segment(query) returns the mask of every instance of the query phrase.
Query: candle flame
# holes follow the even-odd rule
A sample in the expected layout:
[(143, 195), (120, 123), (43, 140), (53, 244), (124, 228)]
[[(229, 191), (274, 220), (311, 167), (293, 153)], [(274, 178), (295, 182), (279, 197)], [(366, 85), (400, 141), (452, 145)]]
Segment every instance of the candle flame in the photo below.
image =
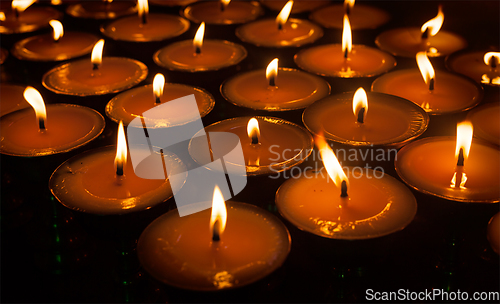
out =
[(54, 41), (58, 41), (59, 39), (63, 37), (64, 33), (63, 26), (61, 22), (57, 20), (50, 20), (49, 23), (50, 25), (53, 29), (53, 37)]
[(141, 19), (144, 20), (147, 15), (149, 11), (149, 9), (148, 0), (138, 0), (138, 14)]
[(342, 51), (344, 54), (348, 54), (351, 52), (352, 48), (352, 36), (350, 22), (347, 14), (344, 14), (343, 22), (342, 43)]
[(127, 146), (123, 123), (124, 122), (120, 121), (118, 129), (116, 154), (114, 163), (116, 168), (117, 168), (117, 173), (120, 169), (118, 168), (121, 168), (122, 172), (127, 160)]
[(435, 72), (433, 67), (426, 53), (427, 52), (418, 52), (416, 56), (417, 63), (422, 76), (426, 84), (429, 85), (431, 81), (434, 81), (435, 76)]
[[(210, 229), (213, 236), (214, 230), (217, 230), (219, 235), (221, 235), (225, 229), (226, 224), (227, 220), (227, 211), (224, 199), (219, 187), (216, 185), (214, 189), (212, 205), (212, 209), (210, 223)], [(217, 228), (215, 227), (216, 223), (220, 226)]]
[(438, 9), (438, 14), (432, 19), (431, 19), (422, 25), (421, 30), (422, 33), (428, 31), (428, 35), (429, 37), (434, 36), (438, 33), (443, 23), (444, 19), (444, 15), (442, 11), (442, 6), (440, 5)]
[[(484, 61), (486, 65), (493, 67), (497, 67), (500, 62), (500, 52), (489, 52), (484, 55)], [(493, 62), (494, 60), (494, 64)]]
[(38, 90), (30, 86), (28, 86), (25, 90), (23, 94), (24, 97), (27, 102), (32, 106), (35, 111), (37, 120), (39, 121), (41, 120), (45, 121), (46, 117), (46, 108), (42, 97)]
[(354, 6), (355, 2), (355, 0), (345, 0), (344, 3), (344, 8), (345, 12), (350, 12)]
[(24, 11), (35, 2), (37, 1), (35, 0), (13, 0), (11, 5), (13, 10), (18, 11), (16, 12), (21, 13)]
[(193, 45), (195, 49), (195, 53), (200, 53), (202, 48), (205, 30), (205, 24), (206, 23), (202, 22), (199, 27), (197, 31), (193, 40)]
[[(360, 122), (363, 122), (366, 116), (368, 109), (368, 101), (366, 91), (361, 87), (356, 90), (356, 91), (353, 97), (352, 108), (353, 108), (353, 112), (356, 118)], [(359, 113), (363, 108), (364, 109), (361, 120), (357, 118), (359, 117)]]
[(100, 39), (94, 46), (91, 55), (91, 61), (93, 64), (98, 66), (99, 65), (102, 63), (102, 56), (104, 43), (104, 39)]
[(247, 133), (252, 142), (252, 144), (256, 144), (259, 142), (260, 136), (260, 130), (258, 121), (256, 118), (252, 118), (248, 121), (247, 128)]
[(469, 153), (473, 136), (473, 127), (471, 122), (467, 121), (457, 124), (457, 135), (456, 144), (455, 157), (458, 159), (460, 152), (461, 149), (463, 149), (463, 153), (464, 161), (467, 160)]
[(5, 21), (6, 19), (5, 13), (4, 12), (0, 12), (0, 21)]
[(349, 182), (338, 160), (333, 151), (327, 143), (322, 134), (320, 134), (315, 137), (315, 143), (318, 149), (325, 168), (329, 176), (333, 181), (337, 187), (341, 187), (342, 182), (345, 181), (348, 187)]
[(231, 0), (222, 0), (220, 1), (221, 5), (221, 10), (225, 10), (226, 6), (227, 7)]
[(156, 98), (159, 99), (163, 94), (164, 87), (165, 81), (165, 77), (160, 73), (159, 73), (155, 75), (153, 82), (153, 90)]
[(278, 58), (275, 58), (269, 63), (266, 69), (266, 79), (267, 79), (270, 86), (276, 86), (276, 81), (278, 74)]
[(282, 29), (283, 26), (286, 22), (287, 21), (292, 9), (293, 4), (293, 0), (289, 0), (283, 7), (279, 14), (278, 14), (276, 18), (276, 22), (278, 26), (278, 29)]
[(61, 5), (62, 4), (62, 0), (51, 0), (51, 5)]
[(481, 83), (488, 84), (492, 83), (490, 84), (500, 85), (500, 77), (494, 77), (490, 78), (487, 74), (483, 74), (482, 76)]

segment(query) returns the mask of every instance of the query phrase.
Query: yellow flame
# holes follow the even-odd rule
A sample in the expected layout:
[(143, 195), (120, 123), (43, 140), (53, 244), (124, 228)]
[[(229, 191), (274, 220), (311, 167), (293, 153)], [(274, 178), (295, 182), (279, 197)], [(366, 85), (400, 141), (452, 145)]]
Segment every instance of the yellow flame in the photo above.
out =
[(221, 7), (224, 9), (227, 7), (231, 0), (223, 0), (219, 1), (221, 2)]
[(471, 122), (467, 121), (457, 124), (457, 133), (456, 146), (455, 157), (458, 158), (459, 152), (461, 148), (463, 149), (464, 157), (464, 161), (467, 160), (469, 153), (472, 139), (473, 135), (473, 127)]
[(222, 234), (225, 229), (226, 224), (227, 220), (227, 212), (225, 202), (222, 194), (219, 187), (216, 185), (214, 189), (211, 215), (210, 224), (211, 233), (213, 234), (214, 225), (218, 220), (220, 227), (219, 234)]
[(121, 166), (124, 167), (126, 163), (127, 159), (127, 146), (123, 123), (124, 122), (120, 121), (118, 129), (116, 154), (114, 164), (115, 162), (115, 167)]
[(485, 64), (489, 66), (490, 64), (490, 60), (494, 57), (495, 59), (493, 60), (496, 60), (497, 66), (500, 64), (500, 52), (489, 52), (484, 55), (484, 60)]
[(35, 111), (37, 120), (41, 120), (39, 119), (45, 120), (46, 118), (46, 108), (42, 97), (38, 90), (30, 86), (28, 86), (25, 90), (23, 94), (24, 97), (28, 103), (32, 106)]
[(51, 5), (61, 5), (62, 4), (62, 0), (51, 0)]
[(256, 118), (252, 118), (248, 121), (247, 128), (247, 132), (248, 136), (250, 139), (255, 136), (258, 138), (260, 138), (260, 130), (258, 121)]
[(91, 55), (91, 62), (96, 65), (100, 65), (102, 61), (102, 56), (104, 43), (104, 39), (100, 39), (94, 46)]
[(342, 42), (342, 52), (345, 53), (347, 49), (347, 51), (348, 55), (351, 51), (352, 49), (352, 36), (350, 22), (347, 14), (344, 14), (343, 23)]
[(345, 181), (348, 187), (349, 182), (338, 160), (333, 151), (327, 143), (322, 134), (320, 134), (315, 137), (315, 143), (318, 149), (325, 168), (329, 176), (333, 181), (337, 187), (341, 187), (342, 181)]
[(279, 14), (277, 15), (276, 19), (276, 23), (277, 23), (279, 28), (281, 29), (282, 27), (286, 22), (287, 21), (292, 9), (293, 4), (293, 0), (289, 0), (283, 7)]
[(205, 24), (206, 23), (202, 22), (199, 27), (197, 31), (193, 40), (193, 45), (196, 51), (196, 49), (201, 50), (203, 43), (205, 28)]
[[(459, 184), (459, 188), (462, 189), (466, 189), (465, 185), (467, 181), (467, 177), (465, 172), (458, 173), (461, 175), (461, 176)], [(455, 188), (457, 185), (457, 172), (455, 172), (451, 181), (450, 186), (451, 188)]]
[(428, 28), (428, 35), (429, 37), (434, 36), (438, 33), (443, 23), (444, 19), (444, 15), (442, 11), (442, 6), (440, 5), (438, 9), (438, 13), (437, 16), (423, 24), (421, 28), (421, 32), (424, 33)]
[(347, 9), (352, 10), (353, 6), (354, 8), (355, 0), (345, 0), (344, 3), (344, 8), (347, 12)]
[(64, 33), (63, 26), (61, 22), (57, 20), (50, 20), (49, 23), (50, 25), (53, 29), (53, 37), (54, 41), (58, 41), (59, 39), (63, 37)]
[(267, 79), (269, 83), (273, 83), (275, 84), (278, 74), (278, 58), (275, 58), (269, 63), (266, 69), (266, 79)]
[(422, 76), (426, 84), (430, 83), (431, 79), (434, 79), (435, 75), (435, 72), (431, 63), (426, 53), (427, 52), (418, 52), (416, 56), (417, 63)]
[(11, 5), (13, 10), (17, 10), (17, 12), (21, 13), (24, 11), (35, 2), (37, 1), (35, 0), (13, 0)]
[(148, 0), (138, 0), (138, 14), (140, 18), (144, 18), (143, 16), (148, 14), (149, 11)]
[(0, 12), (0, 21), (5, 21), (6, 19), (5, 13), (4, 12)]
[(155, 75), (153, 82), (153, 90), (156, 98), (160, 98), (163, 94), (163, 92), (165, 81), (165, 77), (160, 73), (159, 73)]
[(365, 109), (364, 113), (363, 118), (365, 118), (368, 111), (368, 103), (366, 91), (361, 87), (356, 90), (356, 91), (353, 97), (352, 107), (353, 109), (353, 113), (357, 119), (359, 111), (363, 108)]

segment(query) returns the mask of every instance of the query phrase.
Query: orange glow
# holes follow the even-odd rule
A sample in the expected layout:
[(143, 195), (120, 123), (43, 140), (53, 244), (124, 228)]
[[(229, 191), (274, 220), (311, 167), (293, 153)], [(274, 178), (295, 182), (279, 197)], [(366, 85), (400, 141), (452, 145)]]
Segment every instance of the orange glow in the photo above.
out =
[(0, 21), (5, 21), (6, 19), (5, 13), (4, 12), (0, 12)]
[(352, 49), (352, 37), (351, 28), (348, 16), (347, 14), (344, 14), (343, 23), (342, 44), (342, 52), (344, 53), (344, 57), (347, 58)]
[(282, 29), (283, 26), (286, 22), (287, 21), (292, 9), (293, 4), (293, 0), (289, 0), (283, 7), (279, 14), (277, 15), (276, 22), (278, 26), (278, 29)]
[(138, 0), (138, 13), (139, 17), (143, 20), (143, 23), (147, 23), (145, 21), (149, 11), (148, 0)]
[[(227, 212), (225, 202), (222, 194), (219, 187), (216, 185), (214, 189), (213, 197), (212, 208), (210, 223), (210, 230), (213, 236), (215, 229), (220, 237), (224, 231), (226, 226), (227, 218)], [(218, 227), (215, 226), (217, 222)]]
[(156, 98), (158, 101), (163, 94), (163, 93), (165, 81), (165, 77), (160, 73), (159, 73), (155, 75), (153, 82), (153, 90)]
[(118, 129), (117, 143), (117, 147), (115, 159), (114, 164), (115, 162), (115, 167), (117, 168), (117, 172), (119, 172), (121, 167), (122, 174), (119, 175), (123, 175), (123, 167), (125, 166), (127, 159), (127, 146), (123, 123), (124, 122), (120, 121)]
[(457, 124), (457, 133), (456, 146), (455, 157), (458, 158), (460, 151), (460, 149), (464, 149), (463, 150), (464, 161), (467, 160), (469, 153), (471, 145), (471, 143), (473, 135), (473, 127), (471, 122), (467, 121)]
[[(458, 188), (462, 189), (466, 189), (465, 185), (467, 181), (467, 177), (465, 172), (458, 172), (459, 176), (458, 184)], [(456, 188), (457, 186), (457, 172), (455, 172), (451, 181), (450, 186), (452, 188)]]
[(259, 142), (260, 136), (260, 130), (258, 121), (256, 118), (252, 118), (248, 121), (247, 128), (247, 133), (252, 142), (252, 144), (256, 144)]
[(226, 7), (227, 7), (231, 0), (222, 0), (220, 1), (221, 5), (221, 10), (224, 11)]
[(199, 27), (197, 31), (193, 40), (193, 45), (195, 49), (195, 53), (197, 53), (197, 54), (201, 53), (201, 48), (202, 48), (205, 30), (205, 24), (206, 23), (202, 22)]
[(362, 121), (364, 121), (364, 117), (365, 118), (368, 111), (368, 103), (366, 91), (361, 87), (356, 90), (356, 91), (353, 97), (352, 108), (353, 106), (353, 112), (357, 120), (359, 111), (364, 108), (363, 118)]
[(444, 19), (444, 15), (442, 11), (442, 6), (440, 5), (438, 9), (438, 13), (436, 17), (430, 20), (423, 24), (421, 28), (421, 32), (424, 33), (427, 29), (428, 31), (428, 37), (435, 36), (439, 31), (443, 23)]
[(61, 5), (62, 4), (62, 0), (51, 0), (51, 5)]
[(315, 143), (318, 149), (325, 168), (329, 176), (333, 181), (337, 187), (341, 187), (342, 182), (345, 181), (348, 187), (349, 182), (338, 160), (333, 151), (328, 144), (321, 133), (315, 137)]
[(266, 78), (268, 81), (270, 86), (276, 86), (276, 79), (278, 75), (278, 58), (275, 58), (269, 63), (266, 69)]
[(488, 84), (492, 83), (490, 84), (500, 85), (500, 77), (496, 76), (497, 77), (490, 78), (487, 74), (483, 74), (482, 76), (481, 83)]
[[(498, 66), (498, 65), (500, 62), (500, 52), (489, 52), (484, 55), (484, 61), (486, 65), (494, 67)], [(494, 66), (492, 66), (492, 61), (490, 60), (494, 60)]]
[(64, 33), (63, 26), (61, 22), (57, 20), (50, 20), (49, 23), (50, 25), (53, 29), (53, 37), (54, 41), (58, 41), (59, 39), (63, 37)]
[(355, 0), (345, 0), (344, 3), (344, 9), (346, 13), (348, 13), (353, 9), (355, 2)]
[[(426, 52), (418, 52), (416, 56), (417, 63), (422, 76), (424, 80), (427, 85), (431, 86), (431, 82), (434, 82), (435, 73), (432, 65), (428, 57), (427, 56)], [(433, 83), (432, 86), (433, 88)]]
[(11, 5), (13, 10), (18, 11), (16, 12), (21, 13), (24, 11), (30, 6), (37, 1), (35, 0), (13, 0)]
[(27, 102), (32, 106), (35, 111), (37, 120), (40, 121), (40, 120), (45, 121), (46, 119), (46, 108), (42, 97), (38, 90), (30, 86), (28, 86), (25, 90), (23, 94), (24, 97)]
[(91, 61), (94, 66), (99, 66), (102, 62), (102, 56), (104, 43), (104, 39), (100, 39), (94, 46), (91, 55)]

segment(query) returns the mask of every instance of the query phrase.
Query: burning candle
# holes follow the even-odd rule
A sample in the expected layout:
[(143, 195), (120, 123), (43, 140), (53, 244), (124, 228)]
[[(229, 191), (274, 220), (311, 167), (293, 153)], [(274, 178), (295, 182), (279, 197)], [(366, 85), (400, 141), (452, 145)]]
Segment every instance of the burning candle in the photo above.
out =
[(22, 60), (39, 61), (61, 61), (81, 56), (90, 53), (94, 45), (100, 39), (96, 36), (91, 34), (80, 32), (64, 32), (62, 24), (56, 20), (52, 20), (48, 23), (53, 27), (53, 33), (44, 35), (33, 36), (17, 42), (13, 48), (13, 55)]
[(139, 42), (159, 41), (178, 36), (187, 31), (190, 25), (188, 21), (182, 17), (165, 14), (149, 14), (148, 0), (138, 0), (138, 12), (139, 18), (135, 16), (124, 17), (110, 23), (101, 27), (101, 32), (106, 36), (115, 40)]
[(488, 224), (487, 233), (487, 238), (493, 250), (498, 254), (500, 254), (500, 212), (496, 214), (490, 219), (490, 220)]
[[(138, 117), (148, 121), (148, 128), (159, 128), (169, 126), (181, 125), (207, 115), (214, 107), (215, 101), (212, 95), (203, 89), (182, 84), (166, 83), (162, 74), (157, 74), (152, 85), (148, 85), (132, 89), (122, 93), (113, 98), (106, 106), (106, 115), (116, 122), (123, 121), (124, 125), (129, 125), (131, 121)], [(169, 107), (169, 117), (174, 119), (166, 122), (167, 115), (160, 117), (144, 117), (143, 113), (157, 106), (167, 103), (170, 101), (193, 94), (194, 94), (198, 107), (198, 111), (194, 113), (180, 103), (176, 104), (176, 108)]]
[[(172, 182), (167, 178), (173, 174), (186, 177), (186, 167), (175, 154), (165, 151), (158, 155), (154, 154), (137, 164), (131, 164), (131, 159), (128, 155), (126, 140), (122, 122), (119, 127), (116, 147), (110, 146), (87, 151), (71, 158), (59, 166), (52, 175), (49, 182), (49, 186), (54, 197), (65, 206), (73, 210), (95, 214), (121, 214), (150, 208), (169, 199), (177, 191), (181, 188), (184, 182), (179, 178)], [(162, 179), (145, 179), (138, 177), (140, 171), (149, 170), (154, 157), (161, 157), (166, 176)], [(149, 147), (144, 147), (133, 146), (129, 149), (135, 149), (134, 153), (141, 153), (145, 155), (150, 155)]]
[(417, 52), (427, 51), (430, 57), (438, 57), (450, 54), (466, 47), (467, 43), (463, 38), (453, 33), (440, 30), (444, 20), (444, 15), (440, 6), (436, 17), (426, 22), (420, 29), (415, 27), (401, 28), (394, 29), (384, 32), (377, 37), (375, 43), (382, 49), (394, 55), (399, 56), (413, 58)]
[(228, 41), (218, 40), (204, 40), (205, 24), (203, 21), (199, 27), (193, 40), (188, 40), (172, 43), (161, 49), (156, 52), (153, 57), (155, 63), (162, 67), (172, 70), (176, 70), (188, 72), (196, 72), (212, 70), (217, 70), (237, 64), (247, 56), (247, 51), (240, 45)]
[(9, 113), (29, 107), (31, 105), (25, 101), (23, 93), (24, 95), (25, 86), (23, 86), (12, 84), (8, 84), (1, 82), (0, 85), (0, 117)]
[[(295, 3), (292, 9), (292, 14), (299, 13), (314, 10), (318, 8), (326, 5), (331, 2), (328, 0), (318, 0), (314, 1), (306, 0), (294, 0)], [(272, 10), (276, 11), (280, 11), (285, 4), (289, 0), (261, 0), (262, 4)]]
[[(313, 139), (305, 129), (295, 124), (279, 118), (258, 116), (256, 117), (238, 117), (217, 122), (207, 127), (196, 134), (191, 141), (189, 147), (189, 153), (198, 164), (205, 165), (210, 163), (212, 159), (221, 159), (234, 149), (234, 143), (230, 141), (218, 143), (217, 149), (212, 148), (209, 154), (203, 147), (207, 145), (206, 133), (210, 139), (210, 133), (229, 132), (237, 135), (240, 140), (244, 158), (246, 174), (250, 175), (273, 174), (290, 168), (303, 162), (311, 152)], [(240, 172), (238, 163), (226, 163), (226, 170), (233, 172)]]
[(36, 0), (13, 0), (11, 6), (11, 10), (1, 12), (0, 25), (0, 34), (11, 34), (32, 32), (49, 25), (49, 21), (53, 19), (60, 19), (63, 15), (58, 11), (49, 7), (30, 7)]
[(343, 28), (343, 18), (344, 14), (348, 14), (351, 23), (351, 27), (353, 30), (362, 29), (374, 29), (386, 23), (390, 18), (389, 14), (381, 9), (361, 4), (355, 4), (355, 0), (345, 0), (343, 4), (336, 4), (324, 7), (314, 11), (310, 15), (310, 19), (327, 28)]
[(351, 92), (343, 93), (328, 97), (314, 103), (303, 112), (303, 121), (306, 127), (314, 134), (323, 134), (327, 139), (346, 144), (358, 146), (381, 145), (393, 145), (400, 146), (404, 143), (419, 136), (427, 129), (429, 118), (427, 114), (422, 108), (407, 100), (395, 96), (378, 93), (366, 93), (363, 88), (359, 88), (354, 94)]
[(259, 110), (274, 111), (281, 111), (298, 109), (303, 108), (316, 101), (327, 96), (330, 92), (330, 85), (322, 78), (298, 70), (286, 68), (278, 68), (278, 60), (276, 57), (268, 66), (266, 70), (257, 70), (236, 75), (223, 83), (221, 87), (221, 93), (227, 100), (236, 105)]
[(229, 24), (244, 23), (255, 19), (264, 13), (258, 2), (254, 1), (242, 1), (220, 0), (218, 1), (213, 1), (197, 2), (186, 7), (182, 12), (183, 16), (196, 23), (204, 22), (208, 24)]
[(48, 89), (59, 94), (83, 96), (100, 95), (119, 92), (134, 86), (146, 78), (148, 71), (147, 67), (142, 63), (133, 59), (117, 57), (108, 57), (102, 58), (102, 53), (105, 40), (101, 39), (95, 45), (92, 51), (91, 61), (84, 59), (67, 63), (57, 66), (46, 73), (42, 79), (42, 84)]
[(500, 201), (500, 150), (491, 144), (475, 139), (472, 145), (472, 124), (467, 122), (457, 125), (457, 137), (431, 137), (416, 141), (404, 147), (398, 152), (396, 162), (396, 170), (403, 181), (413, 188), (424, 193), (455, 201), (468, 202), (487, 202), (492, 203)]
[(500, 62), (500, 52), (492, 52), (476, 51), (474, 52), (459, 52), (451, 55), (446, 58), (446, 65), (450, 70), (467, 76), (482, 84), (492, 86), (500, 86), (500, 70), (499, 66)]
[(290, 250), (291, 240), (287, 229), (276, 217), (264, 210), (251, 205), (229, 201), (225, 203), (220, 191), (217, 186), (214, 191), (212, 209), (180, 217), (175, 210), (170, 211), (157, 219), (146, 228), (139, 239), (137, 248), (139, 260), (147, 272), (160, 281), (167, 284), (182, 288), (196, 290), (216, 290), (240, 287), (256, 281), (271, 273), (283, 264)]
[(129, 15), (133, 14), (137, 12), (137, 7), (135, 1), (123, 1), (103, 0), (101, 1), (87, 1), (70, 5), (69, 5), (65, 12), (75, 18), (109, 19), (114, 19), (122, 16)]
[(278, 15), (276, 19), (264, 19), (245, 24), (236, 29), (236, 34), (242, 41), (251, 43), (258, 46), (271, 47), (287, 47), (291, 46), (296, 47), (313, 42), (323, 36), (323, 30), (317, 25), (306, 20), (296, 19), (288, 19), (291, 10), (293, 5), (293, 0), (289, 0)]
[(469, 112), (467, 116), (467, 120), (471, 121), (474, 127), (475, 132), (475, 136), (488, 141), (500, 147), (500, 120), (498, 119), (500, 116), (500, 104), (496, 103), (489, 103), (480, 106), (476, 108)]
[(419, 70), (413, 69), (402, 70), (388, 73), (376, 79), (372, 85), (372, 91), (395, 95), (412, 101), (420, 106), (431, 114), (442, 114), (463, 111), (471, 108), (478, 104), (481, 100), (483, 95), (483, 89), (477, 84), (462, 76), (441, 71), (435, 71), (425, 52), (419, 52), (416, 57)]
[(377, 49), (368, 47), (363, 45), (352, 45), (352, 40), (349, 17), (344, 14), (344, 26), (342, 36), (342, 44), (329, 44), (317, 46), (302, 50), (295, 55), (294, 59), (297, 65), (303, 69), (319, 75), (326, 76), (346, 78), (363, 77), (370, 77), (384, 73), (393, 68), (396, 64), (395, 59), (390, 55)]
[(408, 188), (389, 175), (369, 169), (357, 167), (347, 167), (342, 168), (334, 153), (322, 137), (318, 135), (315, 140), (327, 173), (322, 170), (317, 171), (309, 170), (299, 177), (288, 179), (278, 190), (276, 196), (276, 204), (280, 213), (289, 221), (300, 229), (326, 238), (343, 239), (367, 239), (383, 236), (400, 230), (407, 226), (414, 218), (417, 208), (416, 200)]
[(8, 155), (28, 157), (48, 155), (70, 151), (87, 143), (99, 136), (103, 130), (105, 125), (104, 118), (96, 111), (86, 107), (68, 104), (57, 104), (45, 105), (41, 95), (37, 90), (31, 87), (27, 87), (24, 92), (24, 96), (33, 109), (29, 108), (13, 112), (3, 116), (0, 122), (0, 129), (2, 136), (0, 140), (0, 153)]

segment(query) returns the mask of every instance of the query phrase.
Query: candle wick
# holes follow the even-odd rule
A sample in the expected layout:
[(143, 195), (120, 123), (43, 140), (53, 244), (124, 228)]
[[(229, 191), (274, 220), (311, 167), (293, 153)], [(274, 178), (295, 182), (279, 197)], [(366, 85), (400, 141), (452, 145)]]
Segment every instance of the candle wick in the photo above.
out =
[(196, 46), (195, 49), (195, 55), (197, 55), (201, 54), (201, 48), (198, 46)]
[(429, 31), (429, 29), (428, 26), (422, 34), (421, 39), (423, 40), (428, 39)]
[(220, 2), (220, 11), (223, 12), (225, 11), (225, 4), (222, 2)]
[(281, 22), (278, 22), (278, 29), (279, 31), (283, 30), (283, 26)]
[(429, 82), (429, 90), (432, 91), (434, 90), (434, 82), (435, 84), (434, 78), (431, 78)]
[(495, 69), (496, 68), (498, 64), (497, 62), (497, 58), (494, 56), (492, 56), (489, 60), (489, 66), (493, 69)]
[(261, 144), (259, 142), (259, 137), (255, 134), (251, 136), (251, 144), (253, 145), (257, 145)]
[(275, 81), (275, 77), (271, 76), (269, 79), (269, 86), (274, 87), (276, 87)]
[(42, 132), (46, 130), (45, 126), (45, 122), (43, 118), (39, 118), (38, 123), (39, 121), (39, 130)]
[(142, 17), (142, 23), (143, 25), (147, 24), (147, 16), (146, 12), (144, 12), (141, 17)]
[(457, 166), (463, 167), (464, 165), (464, 152), (463, 148), (460, 148), (457, 162)]
[(341, 184), (341, 195), (339, 196), (343, 197), (347, 197), (348, 196), (347, 191), (347, 184), (345, 180), (343, 180)]
[(347, 59), (348, 57), (348, 48), (346, 47), (344, 51), (344, 58)]
[(157, 103), (155, 104), (160, 104), (161, 103), (160, 96), (156, 96), (155, 102)]
[(18, 20), (20, 15), (19, 10), (16, 8), (14, 8), (14, 11), (15, 19)]
[(99, 64), (97, 63), (93, 63), (93, 70), (98, 70), (99, 68)]
[(364, 117), (365, 109), (364, 107), (360, 109), (358, 113), (357, 122), (360, 123), (364, 123)]
[(216, 220), (214, 224), (213, 229), (212, 241), (216, 242), (220, 241), (220, 221), (218, 220)]
[(350, 6), (348, 5), (346, 5), (345, 13), (348, 15), (350, 15)]

